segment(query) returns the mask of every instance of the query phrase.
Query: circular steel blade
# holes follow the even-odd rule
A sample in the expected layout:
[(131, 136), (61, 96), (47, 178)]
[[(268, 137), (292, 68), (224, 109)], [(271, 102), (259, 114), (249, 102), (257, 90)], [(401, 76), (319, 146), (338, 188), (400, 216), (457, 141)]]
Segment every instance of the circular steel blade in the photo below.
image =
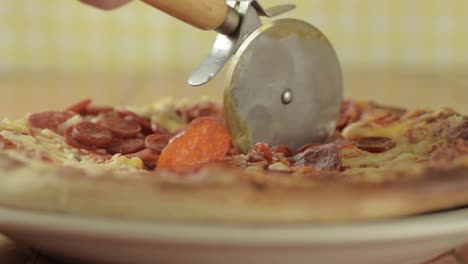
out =
[(264, 25), (248, 36), (236, 53), (228, 71), (224, 99), (224, 113), (229, 131), (237, 148), (245, 154), (255, 143), (266, 143), (271, 146), (280, 144), (285, 145), (294, 150), (305, 144), (323, 141), (333, 133), (339, 113), (340, 104), (342, 97), (342, 75), (340, 65), (334, 49), (324, 35), (317, 29), (306, 22), (294, 19), (281, 19)]

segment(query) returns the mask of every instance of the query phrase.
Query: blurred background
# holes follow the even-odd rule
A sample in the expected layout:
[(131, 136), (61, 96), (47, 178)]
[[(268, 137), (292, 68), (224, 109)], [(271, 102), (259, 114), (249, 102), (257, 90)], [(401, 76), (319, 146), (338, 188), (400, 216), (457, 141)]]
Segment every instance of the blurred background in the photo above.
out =
[[(111, 11), (102, 11), (73, 0), (28, 1), (24, 0), (1, 0), (0, 5), (0, 116), (21, 117), (27, 112), (62, 108), (82, 98), (92, 97), (97, 104), (146, 104), (163, 97), (188, 97), (208, 95), (220, 100), (223, 92), (223, 73), (207, 86), (195, 88), (185, 84), (191, 70), (196, 67), (210, 50), (215, 34), (194, 29), (136, 0), (124, 7)], [(265, 6), (294, 2), (299, 8), (286, 16), (304, 19), (321, 29), (334, 45), (341, 61), (344, 74), (346, 98), (369, 99), (405, 107), (437, 107), (448, 106), (468, 114), (468, 0), (396, 0), (388, 1), (366, 0), (288, 0), (261, 0)]]

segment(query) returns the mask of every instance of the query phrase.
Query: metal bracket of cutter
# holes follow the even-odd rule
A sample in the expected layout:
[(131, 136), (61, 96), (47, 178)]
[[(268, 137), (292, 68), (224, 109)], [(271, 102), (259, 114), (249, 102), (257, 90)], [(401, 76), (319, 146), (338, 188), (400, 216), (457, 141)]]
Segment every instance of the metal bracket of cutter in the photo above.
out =
[(224, 66), (238, 49), (245, 39), (254, 31), (262, 25), (260, 18), (260, 16), (265, 16), (270, 18), (276, 16), (281, 15), (294, 9), (295, 5), (290, 4), (275, 6), (271, 8), (265, 9), (261, 6), (259, 2), (255, 0), (228, 0), (227, 3), (230, 7), (236, 9), (241, 19), (240, 24), (235, 32), (229, 36), (221, 34), (218, 34), (212, 49), (208, 56), (205, 59), (191, 74), (189, 78), (188, 83), (193, 86), (199, 86), (205, 84), (215, 77), (216, 75)]

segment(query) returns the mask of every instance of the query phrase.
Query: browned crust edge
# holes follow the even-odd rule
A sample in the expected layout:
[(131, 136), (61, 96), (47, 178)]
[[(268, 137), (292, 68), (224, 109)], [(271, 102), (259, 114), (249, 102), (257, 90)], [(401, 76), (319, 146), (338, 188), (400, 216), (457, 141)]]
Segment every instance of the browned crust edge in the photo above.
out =
[(9, 207), (53, 212), (76, 215), (87, 215), (128, 219), (174, 221), (201, 223), (267, 223), (272, 224), (311, 223), (330, 223), (399, 217), (458, 207), (468, 204), (468, 162), (429, 166), (403, 172), (390, 172), (388, 176), (394, 180), (375, 184), (305, 179), (292, 179), (279, 175), (267, 175), (263, 173), (245, 173), (235, 170), (206, 169), (193, 175), (189, 181), (186, 176), (166, 174), (138, 174), (124, 176), (108, 172), (102, 172), (97, 175), (92, 175), (81, 169), (67, 168), (34, 168), (6, 154), (0, 154), (0, 204)]

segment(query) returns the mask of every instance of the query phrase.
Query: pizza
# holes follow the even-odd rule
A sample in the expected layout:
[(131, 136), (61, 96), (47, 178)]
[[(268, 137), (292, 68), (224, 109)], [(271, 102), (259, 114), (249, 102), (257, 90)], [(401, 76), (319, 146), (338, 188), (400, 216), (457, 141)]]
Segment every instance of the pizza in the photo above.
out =
[(212, 100), (178, 101), (162, 100), (150, 105), (135, 107), (109, 107), (94, 105), (89, 98), (64, 109), (30, 114), (22, 120), (4, 119), (0, 124), (0, 206), (12, 208), (73, 215), (127, 219), (198, 223), (275, 224), (351, 222), (402, 217), (461, 207), (468, 204), (468, 117), (447, 108), (438, 110), (420, 109), (410, 110), (386, 106), (373, 102), (343, 101), (335, 133), (327, 142), (312, 142), (294, 151), (284, 146), (269, 146), (258, 141), (248, 153), (240, 153), (233, 145), (223, 120), (221, 106)]

